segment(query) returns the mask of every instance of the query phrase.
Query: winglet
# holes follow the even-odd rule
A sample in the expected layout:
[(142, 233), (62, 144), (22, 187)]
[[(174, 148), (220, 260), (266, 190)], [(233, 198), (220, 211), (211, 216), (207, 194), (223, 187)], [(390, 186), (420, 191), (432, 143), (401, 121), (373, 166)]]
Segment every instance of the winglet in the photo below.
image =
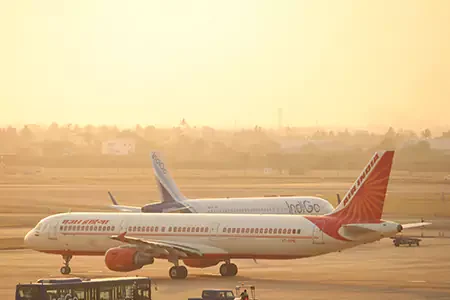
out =
[(114, 197), (111, 193), (112, 192), (108, 191), (108, 194), (110, 198), (114, 205), (119, 205), (117, 201), (116, 201)]
[(122, 233), (117, 236), (117, 239), (120, 241), (124, 242), (125, 240), (125, 236), (127, 232), (126, 231)]

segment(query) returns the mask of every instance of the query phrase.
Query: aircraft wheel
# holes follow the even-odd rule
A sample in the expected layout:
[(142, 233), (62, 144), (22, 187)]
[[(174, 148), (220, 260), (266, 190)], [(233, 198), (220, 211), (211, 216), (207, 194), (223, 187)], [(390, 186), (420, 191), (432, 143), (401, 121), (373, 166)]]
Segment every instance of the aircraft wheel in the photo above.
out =
[(188, 273), (187, 268), (183, 266), (179, 266), (179, 267), (174, 266), (169, 269), (169, 276), (173, 279), (184, 279), (186, 278)]
[(234, 276), (237, 274), (238, 270), (237, 266), (235, 264), (229, 263), (230, 264), (225, 263), (220, 266), (220, 274), (225, 277), (226, 276)]
[(179, 266), (178, 269), (178, 279), (185, 279), (187, 277), (188, 273), (188, 271), (186, 267), (184, 266)]
[(236, 265), (232, 263), (229, 266), (229, 276), (233, 276), (237, 275), (238, 271), (238, 269), (237, 265)]
[(60, 270), (61, 274), (66, 275), (70, 274), (71, 272), (71, 268), (68, 266), (62, 266)]

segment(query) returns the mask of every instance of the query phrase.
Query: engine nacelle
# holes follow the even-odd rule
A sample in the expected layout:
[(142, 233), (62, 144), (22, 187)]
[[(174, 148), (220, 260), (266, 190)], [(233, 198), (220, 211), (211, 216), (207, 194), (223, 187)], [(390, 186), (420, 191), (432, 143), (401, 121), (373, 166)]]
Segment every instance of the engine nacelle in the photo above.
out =
[(220, 261), (221, 260), (205, 259), (184, 259), (183, 261), (186, 266), (197, 268), (204, 268), (213, 266), (217, 265)]
[(119, 248), (112, 248), (107, 251), (105, 255), (105, 263), (108, 268), (113, 271), (122, 272), (127, 272), (137, 270), (141, 268), (145, 265), (152, 264), (154, 263), (154, 257), (148, 254), (139, 251), (135, 248)]

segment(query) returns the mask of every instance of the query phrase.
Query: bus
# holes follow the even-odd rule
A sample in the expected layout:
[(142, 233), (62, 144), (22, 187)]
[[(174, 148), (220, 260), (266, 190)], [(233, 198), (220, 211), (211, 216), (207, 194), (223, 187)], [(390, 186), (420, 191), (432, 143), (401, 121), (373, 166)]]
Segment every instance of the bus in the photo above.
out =
[(147, 277), (121, 277), (119, 278), (107, 278), (91, 279), (69, 278), (41, 279), (33, 283), (25, 284), (17, 284), (15, 300), (151, 300), (151, 279)]

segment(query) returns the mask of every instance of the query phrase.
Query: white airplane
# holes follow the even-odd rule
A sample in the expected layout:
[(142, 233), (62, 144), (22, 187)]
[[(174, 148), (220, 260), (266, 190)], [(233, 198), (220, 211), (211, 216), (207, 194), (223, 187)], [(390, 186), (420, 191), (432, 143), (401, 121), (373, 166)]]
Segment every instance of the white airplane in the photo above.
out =
[(60, 269), (63, 274), (70, 273), (69, 262), (73, 255), (104, 255), (106, 266), (112, 271), (127, 272), (136, 270), (153, 263), (155, 258), (166, 259), (175, 265), (169, 269), (169, 276), (174, 279), (183, 279), (187, 277), (187, 267), (180, 265), (180, 260), (188, 267), (206, 268), (224, 262), (220, 267), (220, 275), (225, 276), (235, 276), (239, 270), (231, 259), (295, 259), (315, 256), (338, 251), (392, 236), (406, 228), (423, 226), (431, 223), (402, 224), (381, 219), (394, 151), (378, 152), (374, 155), (336, 209), (331, 213), (324, 216), (215, 214), (115, 213), (65, 213), (50, 216), (42, 220), (25, 237), (25, 243), (29, 248), (42, 252), (63, 255), (65, 265)]
[(327, 200), (317, 197), (310, 196), (308, 197), (259, 197), (235, 198), (188, 199), (181, 193), (172, 177), (170, 175), (164, 163), (157, 152), (152, 152), (151, 156), (153, 169), (162, 201), (161, 203), (148, 204), (142, 207), (119, 205), (111, 193), (108, 192), (113, 203), (110, 207), (121, 211), (130, 212), (173, 212), (196, 213), (222, 213), (245, 214), (292, 214), (323, 215), (331, 212), (335, 209)]

